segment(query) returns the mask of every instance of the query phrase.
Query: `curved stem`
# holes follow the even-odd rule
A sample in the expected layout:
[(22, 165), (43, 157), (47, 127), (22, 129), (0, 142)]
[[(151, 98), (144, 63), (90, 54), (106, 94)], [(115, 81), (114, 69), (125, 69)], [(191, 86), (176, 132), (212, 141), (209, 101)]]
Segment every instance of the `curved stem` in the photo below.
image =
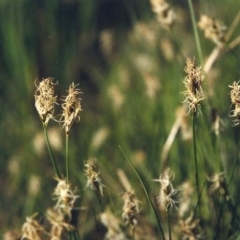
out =
[(164, 240), (165, 240), (165, 237), (162, 226), (161, 225), (157, 212), (151, 199), (144, 184), (139, 175), (136, 169), (129, 158), (127, 156), (123, 150), (122, 149), (120, 145), (119, 147), (125, 157), (126, 158), (133, 169), (139, 180), (144, 190), (146, 196), (153, 210), (158, 223), (158, 225), (160, 229), (163, 239)]
[(50, 156), (55, 172), (58, 178), (60, 179), (60, 175), (55, 159), (54, 159), (51, 147), (48, 136), (47, 129), (46, 125), (43, 122), (42, 125), (43, 123), (44, 134), (47, 145), (47, 146)]

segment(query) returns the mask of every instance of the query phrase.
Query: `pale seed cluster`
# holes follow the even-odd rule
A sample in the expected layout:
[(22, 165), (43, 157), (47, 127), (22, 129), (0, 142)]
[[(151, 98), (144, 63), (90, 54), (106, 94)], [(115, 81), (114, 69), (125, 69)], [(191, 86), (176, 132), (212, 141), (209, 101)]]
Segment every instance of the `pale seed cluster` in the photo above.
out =
[(58, 96), (54, 96), (54, 86), (58, 83), (54, 83), (53, 80), (53, 78), (45, 78), (47, 79), (43, 79), (39, 84), (40, 85), (36, 85), (37, 89), (34, 95), (35, 99), (35, 106), (42, 121), (47, 127), (49, 120), (54, 118), (53, 114), (54, 112), (54, 104), (56, 103), (57, 97)]
[(100, 220), (102, 224), (106, 227), (107, 227), (107, 232), (105, 235), (104, 240), (113, 240), (111, 239), (118, 240), (125, 240), (127, 239), (125, 235), (122, 231), (120, 224), (120, 221), (114, 216), (110, 210), (106, 210), (104, 213), (100, 214)]
[(157, 18), (161, 25), (162, 26), (167, 29), (171, 29), (174, 22), (176, 18), (175, 12), (173, 10), (169, 4), (164, 0), (150, 0), (151, 5), (152, 7), (152, 11), (156, 14)]
[(124, 220), (125, 224), (129, 224), (129, 222), (132, 226), (136, 226), (138, 222), (136, 217), (139, 213), (140, 212), (139, 207), (139, 201), (133, 191), (129, 192), (125, 192), (122, 197), (124, 201), (122, 216), (123, 220)]
[(45, 232), (44, 229), (36, 219), (34, 219), (37, 215), (37, 213), (36, 213), (29, 217), (26, 217), (26, 222), (23, 224), (22, 229), (22, 233), (21, 240), (24, 239), (28, 239), (41, 240), (44, 233)]
[(168, 168), (161, 174), (159, 179), (154, 179), (154, 181), (160, 182), (161, 185), (160, 190), (160, 194), (157, 198), (158, 201), (166, 211), (170, 208), (175, 207), (176, 209), (176, 204), (179, 203), (175, 200), (175, 196), (179, 190), (178, 189), (174, 189), (172, 183), (171, 183), (175, 176), (173, 172)]
[(230, 111), (229, 116), (233, 118), (233, 126), (235, 126), (239, 125), (240, 119), (240, 83), (240, 79), (238, 82), (234, 81), (232, 85), (229, 85), (229, 86), (232, 90), (230, 92), (230, 96), (231, 102), (234, 107), (234, 109)]
[(62, 99), (63, 102), (62, 106), (63, 110), (60, 121), (63, 123), (63, 128), (65, 128), (66, 135), (67, 134), (68, 134), (72, 125), (75, 120), (80, 120), (80, 116), (79, 115), (80, 111), (82, 111), (81, 106), (81, 98), (79, 98), (80, 91), (74, 83), (72, 83), (69, 87), (68, 93), (69, 94)]
[(204, 31), (204, 36), (209, 39), (211, 40), (216, 44), (220, 46), (224, 44), (225, 41), (224, 36), (225, 33), (227, 28), (223, 24), (221, 21), (217, 20), (214, 19), (206, 15), (201, 15), (201, 17), (198, 23), (198, 27), (202, 30)]
[(53, 193), (53, 197), (57, 202), (55, 206), (54, 207), (57, 211), (70, 219), (72, 218), (72, 214), (71, 213), (74, 207), (74, 204), (77, 198), (79, 198), (79, 196), (74, 194), (76, 193), (76, 189), (72, 189), (72, 187), (70, 183), (63, 179), (57, 179), (58, 183)]
[(204, 84), (203, 79), (202, 68), (200, 67), (196, 67), (195, 60), (194, 58), (187, 58), (186, 62), (186, 66), (184, 70), (187, 74), (183, 81), (184, 85), (186, 89), (183, 93), (185, 97), (183, 103), (186, 103), (188, 106), (188, 113), (194, 114), (198, 115), (200, 111), (200, 106), (199, 102), (205, 98), (204, 95), (202, 88), (203, 82)]
[(87, 178), (87, 180), (86, 187), (84, 188), (90, 187), (91, 189), (96, 190), (102, 197), (103, 195), (103, 189), (104, 185), (103, 185), (101, 180), (99, 176), (100, 172), (99, 173), (96, 159), (92, 158), (89, 158), (85, 164), (85, 174)]

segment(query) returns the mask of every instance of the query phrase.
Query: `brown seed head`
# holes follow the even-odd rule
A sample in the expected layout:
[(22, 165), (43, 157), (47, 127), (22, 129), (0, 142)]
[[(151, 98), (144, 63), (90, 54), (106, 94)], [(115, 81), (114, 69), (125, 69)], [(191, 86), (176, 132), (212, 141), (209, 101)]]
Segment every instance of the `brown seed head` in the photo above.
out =
[(96, 190), (102, 197), (103, 195), (103, 189), (104, 185), (103, 185), (101, 180), (99, 176), (100, 172), (99, 173), (96, 159), (92, 158), (89, 158), (85, 164), (85, 174), (87, 177), (87, 181), (86, 186), (85, 188), (89, 187), (94, 190)]
[(55, 118), (53, 117), (54, 109), (54, 104), (56, 104), (57, 96), (54, 96), (54, 86), (58, 84), (53, 82), (53, 78), (45, 78), (47, 79), (43, 79), (39, 84), (40, 85), (36, 85), (37, 89), (34, 95), (35, 99), (35, 106), (42, 121), (47, 127), (49, 120)]
[(186, 62), (186, 66), (184, 70), (187, 74), (183, 81), (184, 85), (186, 89), (183, 93), (185, 97), (184, 101), (182, 102), (188, 104), (188, 113), (190, 112), (193, 114), (198, 114), (200, 111), (200, 106), (199, 102), (205, 98), (202, 90), (203, 80), (203, 76), (201, 67), (196, 67), (194, 58), (188, 58)]
[(201, 15), (201, 17), (198, 23), (198, 27), (202, 30), (204, 31), (204, 36), (209, 39), (211, 40), (216, 44), (220, 46), (224, 44), (225, 41), (224, 36), (225, 33), (227, 28), (223, 24), (221, 21), (217, 20), (214, 19), (206, 15)]
[(229, 116), (233, 118), (233, 126), (235, 126), (239, 125), (240, 119), (240, 83), (240, 79), (238, 82), (234, 81), (232, 85), (229, 85), (229, 86), (232, 90), (230, 92), (230, 96), (231, 102), (234, 107), (234, 109), (229, 112)]
[(66, 135), (67, 134), (68, 134), (72, 125), (75, 120), (80, 120), (80, 116), (79, 115), (80, 111), (82, 111), (81, 106), (81, 98), (79, 97), (80, 91), (74, 83), (73, 83), (69, 86), (68, 95), (64, 97), (63, 97), (62, 101), (63, 101), (62, 107), (63, 109), (62, 114), (60, 120), (63, 124), (63, 128), (65, 128)]

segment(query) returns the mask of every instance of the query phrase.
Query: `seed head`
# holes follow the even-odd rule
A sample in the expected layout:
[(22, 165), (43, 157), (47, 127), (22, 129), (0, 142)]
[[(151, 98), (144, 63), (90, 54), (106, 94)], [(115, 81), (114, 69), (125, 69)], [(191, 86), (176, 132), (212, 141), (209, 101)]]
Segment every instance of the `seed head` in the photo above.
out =
[(53, 82), (53, 78), (45, 78), (47, 79), (43, 79), (39, 84), (40, 85), (35, 84), (37, 88), (37, 89), (34, 95), (35, 99), (35, 106), (42, 121), (47, 127), (49, 120), (55, 118), (53, 117), (54, 109), (54, 104), (56, 104), (57, 96), (54, 96), (54, 86), (58, 84)]
[(238, 82), (234, 81), (232, 85), (229, 85), (229, 86), (232, 90), (230, 92), (230, 96), (231, 102), (234, 107), (234, 109), (229, 112), (229, 116), (233, 118), (233, 126), (235, 126), (239, 125), (240, 119), (240, 83), (240, 79)]
[(157, 18), (160, 23), (163, 27), (167, 29), (171, 29), (174, 22), (176, 18), (175, 12), (173, 10), (170, 6), (166, 1), (167, 0), (150, 0), (151, 6), (152, 6), (152, 10), (157, 16)]
[(100, 172), (99, 173), (96, 159), (92, 158), (89, 158), (85, 164), (86, 169), (85, 170), (85, 174), (87, 177), (87, 181), (86, 186), (85, 188), (89, 187), (94, 190), (96, 190), (102, 197), (103, 195), (103, 189), (104, 185), (103, 185), (101, 180), (99, 176)]
[(133, 191), (129, 192), (125, 192), (122, 197), (123, 197), (124, 203), (123, 208), (122, 217), (125, 223), (125, 224), (129, 224), (129, 223), (134, 226), (136, 226), (138, 222), (136, 217), (139, 213), (139, 204), (138, 206), (139, 201)]
[(209, 39), (213, 41), (216, 44), (220, 46), (224, 44), (225, 41), (224, 36), (225, 33), (227, 28), (225, 27), (221, 21), (214, 19), (206, 15), (201, 15), (201, 17), (198, 23), (198, 27), (202, 30), (204, 31), (204, 36)]
[(34, 219), (37, 215), (37, 213), (36, 213), (31, 216), (26, 218), (26, 222), (23, 224), (22, 229), (22, 235), (21, 240), (24, 239), (29, 239), (39, 240), (43, 239), (41, 237), (42, 233), (44, 233), (44, 228), (40, 225), (38, 221)]
[(184, 97), (185, 95), (185, 100), (182, 102), (188, 104), (188, 113), (190, 112), (193, 114), (198, 114), (200, 111), (200, 106), (199, 102), (205, 98), (202, 90), (203, 80), (203, 76), (201, 67), (196, 67), (195, 63), (195, 59), (188, 58), (186, 62), (186, 66), (184, 70), (187, 74), (183, 81), (184, 85), (186, 89), (183, 93)]
[(60, 120), (61, 123), (62, 121), (63, 127), (65, 130), (66, 134), (68, 134), (72, 125), (75, 120), (80, 120), (80, 116), (79, 115), (80, 111), (82, 111), (81, 106), (81, 98), (79, 98), (80, 91), (74, 83), (73, 83), (69, 86), (68, 95), (64, 97), (63, 96), (62, 102), (63, 100), (62, 109), (63, 109), (62, 114)]
[(57, 199), (57, 202), (54, 208), (62, 214), (68, 216), (70, 220), (72, 216), (71, 213), (74, 208), (74, 204), (77, 198), (79, 198), (79, 196), (77, 195), (75, 195), (76, 189), (73, 190), (71, 184), (65, 180), (63, 179), (55, 179), (59, 182), (58, 183), (53, 193), (53, 196), (56, 201)]
[(154, 181), (160, 182), (161, 185), (160, 190), (160, 194), (157, 198), (158, 202), (163, 206), (165, 210), (168, 210), (169, 208), (174, 206), (176, 209), (176, 204), (178, 203), (174, 198), (178, 191), (181, 191), (177, 189), (174, 189), (171, 182), (174, 178), (175, 177), (174, 172), (172, 172), (169, 168), (162, 173), (164, 174), (161, 174), (159, 179), (154, 179)]

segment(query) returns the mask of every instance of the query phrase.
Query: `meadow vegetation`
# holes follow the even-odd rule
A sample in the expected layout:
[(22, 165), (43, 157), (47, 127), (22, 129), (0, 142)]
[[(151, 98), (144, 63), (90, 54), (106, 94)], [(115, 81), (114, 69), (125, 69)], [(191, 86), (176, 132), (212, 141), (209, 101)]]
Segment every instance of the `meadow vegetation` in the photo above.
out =
[(106, 0), (20, 1), (13, 3), (3, 0), (0, 4), (0, 52), (3, 60), (0, 67), (1, 135), (1, 199), (0, 233), (3, 240), (30, 239), (112, 240), (197, 239), (231, 240), (240, 239), (240, 189), (238, 183), (240, 179), (239, 151), (240, 147), (240, 13), (237, 0), (221, 1), (208, 0), (200, 1), (135, 0), (131, 1)]

